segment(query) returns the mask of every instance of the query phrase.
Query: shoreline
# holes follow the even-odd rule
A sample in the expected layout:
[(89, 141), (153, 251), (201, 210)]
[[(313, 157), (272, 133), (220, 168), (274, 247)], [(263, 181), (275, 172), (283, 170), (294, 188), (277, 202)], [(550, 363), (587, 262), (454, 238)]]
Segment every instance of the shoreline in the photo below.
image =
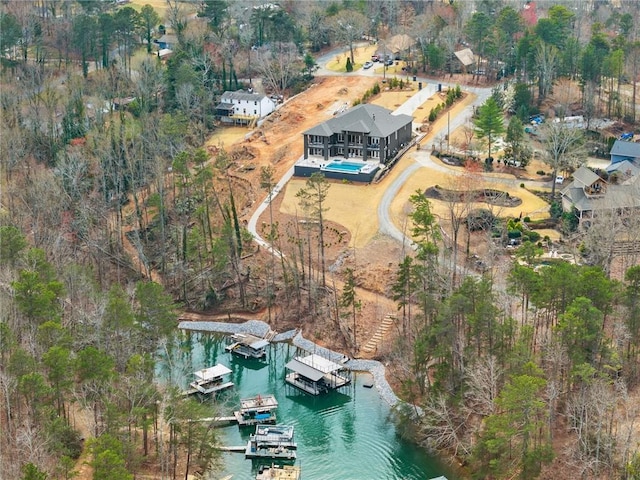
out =
[[(180, 321), (178, 329), (202, 332), (235, 334), (240, 333), (247, 333), (261, 337), (265, 336), (270, 329), (268, 324), (259, 320), (249, 320), (243, 323), (234, 323), (203, 321)], [(352, 371), (367, 372), (372, 375), (375, 387), (379, 394), (392, 408), (401, 402), (388, 383), (385, 376), (385, 366), (377, 360), (350, 359), (343, 364)], [(272, 342), (291, 342), (293, 345), (309, 352), (317, 353), (336, 363), (341, 363), (346, 356), (326, 348), (319, 346), (310, 340), (304, 338), (300, 330), (295, 329), (278, 334), (273, 338)]]

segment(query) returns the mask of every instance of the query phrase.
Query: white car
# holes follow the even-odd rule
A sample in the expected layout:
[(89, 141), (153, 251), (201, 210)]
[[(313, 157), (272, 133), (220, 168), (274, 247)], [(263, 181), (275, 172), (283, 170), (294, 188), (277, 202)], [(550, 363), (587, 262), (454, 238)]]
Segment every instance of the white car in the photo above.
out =
[(373, 66), (373, 62), (369, 61), (368, 61), (364, 63), (363, 67), (364, 69), (368, 69), (372, 67)]
[(555, 180), (555, 183), (558, 184), (563, 184), (564, 180), (564, 177), (560, 175), (558, 175)]

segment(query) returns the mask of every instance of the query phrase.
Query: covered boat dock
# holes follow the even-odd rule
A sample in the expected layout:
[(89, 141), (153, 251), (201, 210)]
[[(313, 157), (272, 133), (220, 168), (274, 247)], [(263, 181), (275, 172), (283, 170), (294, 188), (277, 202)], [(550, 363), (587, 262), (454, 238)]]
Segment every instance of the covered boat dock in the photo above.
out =
[(305, 357), (296, 357), (285, 365), (288, 372), (285, 378), (286, 382), (304, 391), (313, 395), (317, 395), (348, 385), (351, 381), (350, 371), (343, 365), (338, 364), (316, 354), (312, 354)]
[(232, 387), (234, 383), (230, 381), (225, 381), (224, 377), (232, 373), (230, 369), (224, 365), (218, 363), (217, 365), (194, 372), (195, 380), (189, 384), (191, 389), (183, 393), (186, 394), (200, 393), (206, 395), (213, 393)]
[(234, 334), (230, 339), (230, 343), (225, 348), (226, 351), (239, 355), (245, 358), (251, 358), (262, 359), (266, 357), (266, 348), (271, 344), (267, 339), (248, 334)]
[(260, 424), (275, 423), (276, 417), (274, 410), (278, 407), (278, 403), (274, 395), (269, 394), (267, 395), (260, 395), (251, 398), (241, 399), (241, 407), (239, 411), (235, 411), (234, 414), (239, 426), (246, 426)]

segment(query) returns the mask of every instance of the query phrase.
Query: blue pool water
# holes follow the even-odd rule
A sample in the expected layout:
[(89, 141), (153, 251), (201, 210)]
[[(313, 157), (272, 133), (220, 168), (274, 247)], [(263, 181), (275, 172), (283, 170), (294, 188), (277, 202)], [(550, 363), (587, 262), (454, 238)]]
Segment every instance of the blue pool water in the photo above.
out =
[(346, 162), (340, 161), (339, 162), (335, 161), (325, 165), (324, 169), (333, 171), (337, 171), (347, 173), (359, 173), (362, 168), (365, 165), (361, 163)]
[[(294, 425), (295, 439), (298, 444), (296, 465), (301, 465), (303, 479), (315, 480), (352, 480), (385, 479), (423, 480), (445, 475), (450, 480), (457, 478), (437, 460), (422, 449), (402, 439), (393, 421), (390, 407), (379, 395), (375, 389), (364, 388), (363, 384), (371, 381), (370, 374), (363, 372), (353, 374), (353, 384), (338, 391), (316, 397), (304, 393), (284, 382), (285, 364), (295, 356), (308, 354), (287, 343), (275, 343), (268, 346), (267, 362), (242, 359), (224, 351), (224, 338), (215, 334), (184, 332), (161, 364), (158, 374), (162, 379), (170, 379), (182, 388), (186, 387), (192, 372), (221, 362), (233, 371), (231, 379), (236, 385), (218, 396), (216, 408), (213, 399), (207, 399), (216, 415), (228, 415), (239, 406), (241, 398), (253, 397), (259, 394), (274, 394), (279, 404), (276, 414), (279, 424)], [(233, 474), (233, 480), (254, 480), (260, 462), (245, 459), (243, 453), (223, 453), (223, 465), (214, 472), (213, 478), (222, 478)], [(246, 445), (253, 428), (231, 425), (219, 429), (220, 443), (227, 446)]]

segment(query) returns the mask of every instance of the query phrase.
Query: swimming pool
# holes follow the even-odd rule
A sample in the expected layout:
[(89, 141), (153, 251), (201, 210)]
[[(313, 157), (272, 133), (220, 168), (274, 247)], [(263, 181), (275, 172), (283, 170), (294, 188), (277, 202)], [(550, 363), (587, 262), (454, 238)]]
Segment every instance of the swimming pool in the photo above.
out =
[(364, 163), (358, 163), (339, 161), (333, 161), (322, 168), (322, 170), (333, 171), (344, 173), (348, 173), (355, 174), (359, 173), (365, 165)]

